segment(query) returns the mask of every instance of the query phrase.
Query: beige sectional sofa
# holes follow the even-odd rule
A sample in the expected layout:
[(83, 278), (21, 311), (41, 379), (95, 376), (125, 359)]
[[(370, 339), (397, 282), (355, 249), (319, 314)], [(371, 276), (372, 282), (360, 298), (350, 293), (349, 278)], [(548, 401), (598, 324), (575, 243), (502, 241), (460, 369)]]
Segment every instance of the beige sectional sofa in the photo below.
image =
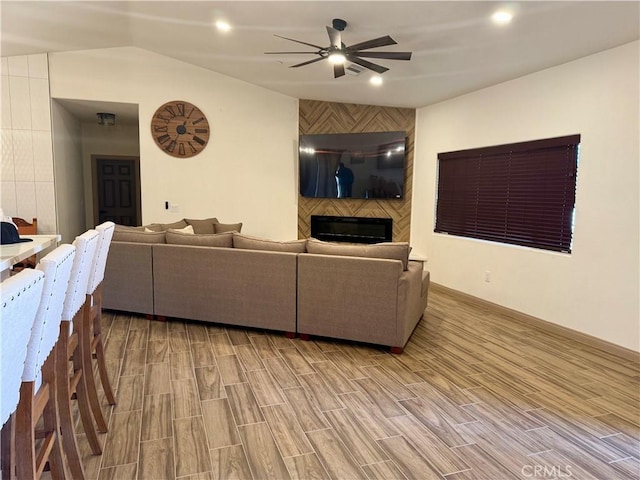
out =
[(398, 260), (332, 256), (305, 253), (298, 256), (298, 304), (297, 331), (304, 339), (308, 334), (320, 336), (353, 340), (389, 346), (395, 351), (402, 351), (427, 306), (429, 272), (423, 271), (422, 262), (409, 262), (408, 269), (404, 271)]
[(103, 283), (103, 290), (106, 294), (103, 300), (103, 307), (109, 309), (153, 315), (154, 311), (152, 243), (146, 243), (111, 241)]
[(172, 317), (282, 331), (290, 334), (299, 333), (303, 339), (313, 335), (392, 346), (392, 351), (401, 352), (427, 306), (429, 276), (422, 263), (408, 260), (409, 246), (405, 243), (366, 245), (334, 244), (313, 239), (279, 242), (256, 238), (234, 232), (204, 233), (202, 226), (194, 229), (194, 234), (184, 232), (177, 223), (157, 232), (117, 227), (108, 259), (104, 283), (104, 308), (164, 317)]
[(173, 317), (276, 330), (292, 333), (296, 332), (296, 282), (297, 254), (293, 253), (235, 249), (220, 247), (216, 248), (158, 244), (153, 246), (153, 274), (154, 314), (165, 317)]

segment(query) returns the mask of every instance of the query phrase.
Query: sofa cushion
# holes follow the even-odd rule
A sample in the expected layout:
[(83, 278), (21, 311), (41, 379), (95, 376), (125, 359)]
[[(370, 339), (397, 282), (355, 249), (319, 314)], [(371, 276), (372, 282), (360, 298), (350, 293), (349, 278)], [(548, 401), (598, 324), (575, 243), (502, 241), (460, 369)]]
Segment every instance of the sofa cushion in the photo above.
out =
[(390, 259), (396, 259), (402, 261), (404, 270), (408, 269), (408, 260), (410, 248), (408, 242), (389, 242), (374, 244), (367, 244), (363, 245), (357, 244), (347, 244), (321, 241), (311, 237), (307, 242), (307, 253), (316, 254), (350, 256)]
[(128, 230), (116, 229), (115, 228), (112, 241), (117, 241), (141, 243), (165, 243), (165, 232), (150, 232), (134, 230)]
[(215, 234), (214, 224), (217, 224), (218, 222), (217, 218), (199, 219), (190, 219), (186, 218), (185, 221), (194, 228), (194, 233), (199, 234)]
[(214, 227), (216, 233), (232, 232), (234, 231), (240, 233), (243, 223), (229, 224), (216, 223)]
[(173, 223), (166, 224), (154, 223), (145, 226), (150, 230), (157, 232), (163, 232), (169, 229), (180, 229), (188, 226), (187, 222), (184, 219)]
[(183, 219), (181, 220), (167, 224), (162, 224), (165, 230), (172, 229), (179, 229), (184, 228), (188, 226), (187, 222)]
[(214, 247), (224, 247), (231, 248), (233, 245), (233, 234), (230, 232), (218, 234), (191, 234), (183, 233), (173, 229), (171, 229), (166, 232), (166, 243), (171, 244)]
[(122, 231), (126, 232), (137, 231), (145, 231), (145, 227), (143, 226), (128, 226), (116, 224), (114, 230), (115, 231)]
[(145, 231), (161, 232), (164, 231), (164, 230), (161, 224), (157, 223), (153, 223), (144, 226)]
[(304, 253), (306, 250), (306, 239), (289, 241), (276, 241), (259, 238), (237, 233), (233, 233), (233, 247), (240, 249), (265, 250), (272, 251), (298, 253)]

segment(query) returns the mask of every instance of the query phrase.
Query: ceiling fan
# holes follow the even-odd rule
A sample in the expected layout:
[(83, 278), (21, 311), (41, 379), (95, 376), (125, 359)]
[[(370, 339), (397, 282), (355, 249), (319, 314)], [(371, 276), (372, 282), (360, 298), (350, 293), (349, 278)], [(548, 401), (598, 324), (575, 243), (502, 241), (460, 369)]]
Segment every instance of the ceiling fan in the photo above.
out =
[(371, 62), (361, 57), (394, 60), (410, 60), (413, 52), (370, 52), (369, 49), (398, 44), (389, 36), (384, 36), (349, 46), (347, 46), (342, 42), (341, 33), (347, 26), (347, 22), (341, 19), (333, 19), (332, 26), (325, 26), (330, 40), (330, 46), (324, 47), (298, 40), (277, 35), (277, 37), (312, 47), (318, 51), (308, 52), (265, 52), (265, 54), (310, 54), (319, 55), (317, 58), (290, 66), (290, 68), (296, 68), (327, 59), (333, 64), (334, 72), (334, 79), (345, 75), (344, 61), (349, 61), (380, 74), (387, 72), (388, 68)]

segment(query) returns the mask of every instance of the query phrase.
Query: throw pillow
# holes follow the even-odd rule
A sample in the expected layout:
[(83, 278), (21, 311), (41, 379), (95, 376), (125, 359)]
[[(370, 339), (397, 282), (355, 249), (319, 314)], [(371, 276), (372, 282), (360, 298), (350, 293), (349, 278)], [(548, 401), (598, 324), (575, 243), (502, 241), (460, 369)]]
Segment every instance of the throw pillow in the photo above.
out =
[(233, 233), (233, 244), (234, 248), (244, 249), (261, 250), (297, 253), (304, 253), (306, 250), (306, 239), (290, 241), (276, 241), (258, 238), (238, 233)]
[(241, 223), (231, 224), (227, 224), (218, 223), (214, 225), (215, 230), (215, 233), (233, 232), (234, 231), (240, 233), (243, 224)]
[(213, 218), (203, 219), (185, 219), (186, 222), (193, 227), (194, 233), (199, 234), (211, 234), (215, 233), (214, 224), (217, 224), (218, 222), (217, 218)]
[(161, 232), (164, 231), (162, 224), (154, 223), (145, 226), (145, 231)]
[(307, 252), (316, 254), (335, 255), (376, 258), (393, 259), (402, 261), (404, 270), (408, 269), (408, 260), (410, 248), (408, 242), (389, 242), (374, 244), (367, 244), (363, 245), (355, 244), (344, 244), (322, 241), (312, 238), (307, 241)]
[(131, 242), (140, 243), (165, 243), (165, 232), (154, 232), (138, 231), (134, 230), (130, 231), (124, 230), (114, 230), (113, 241)]
[(187, 226), (179, 229), (168, 229), (167, 232), (180, 233), (192, 235), (194, 234), (194, 228), (190, 225)]
[(169, 229), (181, 229), (188, 226), (185, 220), (181, 220), (176, 222), (168, 224), (153, 223), (145, 226), (150, 230), (157, 232), (163, 232)]
[(163, 228), (163, 230), (174, 229), (181, 229), (188, 226), (187, 222), (183, 219), (176, 222), (171, 223), (167, 224), (161, 224)]
[(213, 247), (222, 247), (231, 248), (233, 245), (233, 235), (231, 232), (219, 234), (186, 234), (173, 229), (166, 232), (166, 243), (171, 244), (196, 246)]

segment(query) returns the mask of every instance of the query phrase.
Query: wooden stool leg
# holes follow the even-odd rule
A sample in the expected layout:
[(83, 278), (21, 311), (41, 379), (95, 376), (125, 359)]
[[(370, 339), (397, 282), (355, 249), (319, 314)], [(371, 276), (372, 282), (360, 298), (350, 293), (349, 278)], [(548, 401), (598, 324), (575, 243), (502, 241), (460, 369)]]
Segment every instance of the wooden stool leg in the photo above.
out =
[[(16, 415), (16, 469), (17, 477), (21, 479), (39, 479), (48, 460), (52, 478), (56, 480), (66, 478), (62, 453), (60, 446), (59, 427), (57, 408), (55, 377), (55, 358), (56, 352), (52, 351), (42, 367), (43, 381), (38, 392), (34, 392), (34, 382), (23, 382), (21, 386), (21, 396)], [(35, 427), (41, 417), (43, 418), (43, 430), (36, 432)], [(36, 448), (36, 436), (42, 439), (37, 450)]]
[(78, 351), (85, 381), (87, 397), (92, 414), (97, 426), (98, 431), (103, 432), (107, 432), (108, 428), (100, 403), (97, 392), (92, 360), (93, 330), (92, 326), (90, 296), (87, 295), (87, 299), (84, 306), (81, 310), (81, 320), (82, 326), (80, 343)]
[(96, 289), (93, 294), (94, 305), (92, 311), (93, 329), (92, 352), (95, 352), (100, 378), (107, 400), (110, 405), (115, 405), (116, 401), (107, 370), (102, 339), (102, 283)]
[(13, 413), (2, 428), (0, 442), (2, 466), (2, 479), (15, 480), (16, 476), (15, 471), (15, 415)]
[[(94, 417), (89, 398), (89, 381), (93, 381), (93, 376), (87, 376), (86, 361), (86, 352), (88, 348), (88, 343), (85, 314), (85, 309), (81, 308), (75, 316), (73, 323), (74, 333), (77, 339), (77, 343), (71, 356), (73, 361), (74, 375), (78, 375), (78, 379), (75, 385), (75, 391), (78, 403), (78, 407), (86, 436), (91, 448), (92, 452), (97, 455), (101, 454), (102, 450), (93, 421)], [(95, 391), (95, 381), (93, 385)]]
[(34, 420), (33, 412), (34, 382), (23, 382), (20, 391), (20, 401), (15, 414), (16, 434), (15, 444), (16, 450), (20, 454), (16, 454), (16, 473), (19, 479), (36, 479), (35, 439)]
[(43, 381), (50, 387), (50, 397), (43, 412), (43, 423), (45, 431), (55, 433), (55, 442), (49, 455), (49, 462), (51, 474), (54, 479), (64, 479), (69, 477), (65, 469), (64, 459), (62, 451), (60, 432), (60, 424), (58, 410), (57, 386), (56, 371), (57, 345), (45, 362), (42, 369)]
[[(86, 479), (84, 469), (76, 440), (70, 401), (72, 394), (71, 383), (69, 375), (69, 359), (71, 346), (70, 343), (70, 321), (63, 321), (61, 325), (56, 358), (56, 372), (57, 388), (56, 390), (60, 425), (62, 440), (62, 446), (66, 456), (70, 472), (71, 478), (82, 480)], [(74, 376), (74, 381), (77, 381), (76, 376)]]

